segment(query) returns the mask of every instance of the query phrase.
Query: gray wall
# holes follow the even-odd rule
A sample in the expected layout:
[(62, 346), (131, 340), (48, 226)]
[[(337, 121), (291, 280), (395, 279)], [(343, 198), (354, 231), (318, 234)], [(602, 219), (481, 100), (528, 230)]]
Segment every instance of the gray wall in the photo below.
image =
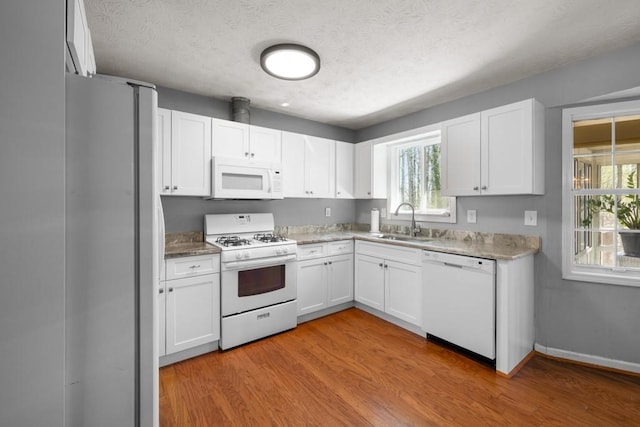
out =
[[(562, 107), (593, 97), (640, 86), (640, 43), (632, 46), (458, 100), (421, 111), (407, 116), (358, 131), (357, 140), (361, 141), (391, 134), (531, 97), (536, 98), (546, 106), (546, 192), (544, 196), (470, 197), (457, 198), (458, 224), (444, 227), (483, 231), (538, 235), (542, 237), (542, 251), (536, 257), (536, 342), (544, 346), (631, 362), (640, 363), (640, 311), (637, 307), (640, 300), (640, 288), (568, 281), (562, 279), (561, 262), (562, 209), (561, 162), (562, 155), (561, 118)], [(384, 201), (357, 201), (356, 217), (359, 222), (368, 222), (370, 207), (385, 207)], [(527, 227), (523, 225), (524, 210), (538, 210), (538, 227)], [(478, 224), (466, 224), (467, 209), (477, 209)], [(430, 227), (440, 227), (439, 223), (430, 223)]]
[[(355, 142), (356, 132), (350, 129), (329, 125), (311, 120), (303, 119), (266, 110), (256, 108), (251, 106), (250, 123), (254, 125), (327, 138), (347, 142)], [(159, 107), (209, 116), (231, 121), (231, 107), (230, 102), (158, 86), (158, 103)]]
[(63, 48), (65, 9), (63, 1), (3, 1), (0, 5), (0, 131), (0, 286), (2, 293), (0, 300), (0, 426), (62, 426), (64, 418), (64, 356), (65, 252), (64, 181), (65, 131), (64, 52)]
[[(165, 214), (165, 226), (167, 232), (191, 231), (199, 231), (203, 229), (203, 215), (213, 213), (244, 213), (273, 212), (276, 225), (332, 224), (336, 223), (352, 222), (355, 212), (355, 200), (314, 199), (290, 199), (271, 201), (218, 201), (206, 200), (196, 197), (181, 197), (163, 196), (162, 201)], [(353, 142), (355, 138), (355, 131), (259, 109), (251, 107), (251, 123), (255, 125), (316, 136), (348, 142)], [(161, 87), (157, 89), (159, 107), (230, 120), (230, 104), (224, 101)], [(325, 207), (331, 207), (331, 217), (325, 217)]]
[[(194, 231), (202, 231), (204, 227), (203, 218), (204, 214), (238, 213), (250, 213), (273, 212), (276, 226), (293, 225), (351, 223), (355, 215), (356, 200), (316, 199), (291, 199), (266, 201), (216, 200), (204, 200), (198, 197), (182, 197), (162, 196), (162, 202), (165, 214), (165, 226), (167, 232)], [(331, 217), (325, 217), (325, 211), (327, 207), (331, 208)]]

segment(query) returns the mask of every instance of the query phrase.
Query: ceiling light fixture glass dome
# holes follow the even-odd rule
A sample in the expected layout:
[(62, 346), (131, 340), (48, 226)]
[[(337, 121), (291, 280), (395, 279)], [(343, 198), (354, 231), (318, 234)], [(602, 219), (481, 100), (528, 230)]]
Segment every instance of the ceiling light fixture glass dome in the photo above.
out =
[(260, 60), (261, 66), (265, 72), (274, 77), (286, 80), (301, 80), (309, 78), (317, 74), (320, 68), (320, 59), (317, 53), (311, 49), (301, 45), (293, 44), (279, 44), (267, 48), (262, 52)]

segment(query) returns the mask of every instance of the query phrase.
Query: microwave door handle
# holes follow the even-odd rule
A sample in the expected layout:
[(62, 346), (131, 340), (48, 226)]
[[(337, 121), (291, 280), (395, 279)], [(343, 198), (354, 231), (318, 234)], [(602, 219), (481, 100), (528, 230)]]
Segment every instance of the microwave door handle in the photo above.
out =
[(269, 170), (267, 170), (268, 184), (268, 188), (267, 193), (270, 194), (272, 193), (272, 183), (273, 175), (271, 171)]

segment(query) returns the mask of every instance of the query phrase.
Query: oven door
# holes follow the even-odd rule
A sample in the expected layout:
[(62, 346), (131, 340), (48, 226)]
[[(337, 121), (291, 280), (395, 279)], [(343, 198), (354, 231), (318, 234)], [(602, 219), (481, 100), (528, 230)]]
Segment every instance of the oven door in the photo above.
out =
[(223, 317), (296, 299), (297, 295), (295, 260), (295, 255), (275, 258), (270, 258), (252, 261), (223, 263), (221, 275), (221, 311)]

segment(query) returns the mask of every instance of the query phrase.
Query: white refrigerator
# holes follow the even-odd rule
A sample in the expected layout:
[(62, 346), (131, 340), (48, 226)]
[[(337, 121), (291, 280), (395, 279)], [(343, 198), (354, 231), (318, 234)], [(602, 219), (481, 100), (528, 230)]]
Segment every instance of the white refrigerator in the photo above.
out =
[(155, 170), (157, 93), (151, 84), (101, 76), (90, 78), (67, 74), (66, 81), (66, 231), (65, 257), (66, 279), (65, 362), (65, 417), (69, 426), (150, 426), (158, 424), (158, 377), (156, 297), (163, 253), (163, 222)]

